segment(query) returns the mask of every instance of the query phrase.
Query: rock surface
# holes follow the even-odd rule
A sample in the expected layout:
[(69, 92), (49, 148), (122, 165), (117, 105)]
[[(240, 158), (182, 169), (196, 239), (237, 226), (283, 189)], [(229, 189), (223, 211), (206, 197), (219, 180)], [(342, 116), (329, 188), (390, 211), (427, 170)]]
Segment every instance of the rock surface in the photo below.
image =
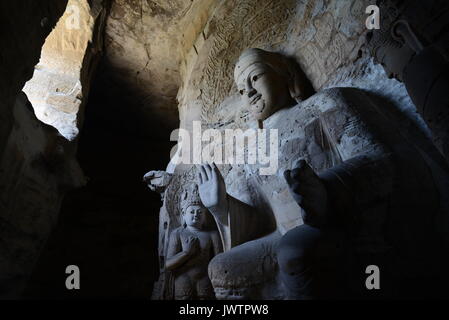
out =
[(13, 1), (15, 2), (3, 1), (0, 5), (0, 18), (2, 22), (2, 36), (0, 41), (2, 50), (0, 54), (0, 118), (2, 125), (0, 128), (0, 154), (4, 149), (4, 145), (11, 129), (13, 123), (12, 116), (12, 109), (17, 96), (22, 89), (25, 83), (32, 77), (34, 66), (38, 63), (42, 46), (46, 38), (56, 24), (59, 18), (63, 13), (67, 4), (67, 0), (60, 1), (56, 0), (35, 1), (25, 0)]
[[(0, 54), (0, 127), (0, 187), (2, 198), (0, 205), (1, 260), (0, 265), (1, 272), (0, 297), (12, 297), (19, 293), (32, 264), (37, 257), (36, 247), (42, 247), (42, 239), (32, 237), (35, 226), (26, 223), (35, 221), (46, 230), (53, 217), (52, 213), (47, 221), (41, 221), (39, 208), (33, 211), (32, 203), (23, 201), (21, 191), (30, 196), (34, 191), (34, 197), (29, 198), (47, 202), (51, 193), (40, 199), (41, 191), (35, 183), (35, 174), (40, 175), (46, 172), (40, 173), (29, 166), (35, 159), (26, 158), (30, 153), (38, 156), (44, 149), (47, 143), (41, 139), (47, 135), (33, 119), (32, 111), (25, 108), (26, 100), (23, 96), (15, 103), (26, 81), (32, 77), (34, 66), (37, 64), (44, 41), (66, 8), (67, 1), (52, 0), (36, 1), (19, 0), (13, 2), (4, 0), (0, 4), (0, 19), (2, 23), (2, 33), (0, 44), (2, 50)], [(35, 146), (28, 144), (31, 137), (39, 131), (40, 137), (35, 138), (41, 143)], [(43, 190), (53, 189), (51, 181)], [(22, 214), (21, 208), (29, 206)], [(15, 141), (11, 140), (13, 136), (20, 140)], [(18, 150), (19, 146), (26, 147), (22, 150)], [(25, 132), (26, 128), (31, 129), (31, 132)], [(43, 150), (35, 150), (40, 146)]]
[[(45, 40), (66, 8), (67, 1), (18, 1), (13, 3), (2, 2), (0, 9), (2, 21), (6, 22), (5, 34), (2, 38), (2, 48), (9, 48), (2, 51), (0, 62), (0, 115), (2, 122), (0, 133), (0, 187), (1, 193), (0, 210), (1, 250), (0, 273), (0, 296), (10, 298), (20, 294), (56, 222), (64, 195), (68, 190), (84, 185), (85, 177), (75, 158), (77, 143), (65, 141), (60, 133), (70, 140), (77, 134), (76, 114), (87, 96), (89, 85), (102, 45), (101, 17), (106, 17), (100, 1), (95, 2), (93, 8), (85, 7), (85, 14), (89, 19), (85, 26), (81, 20), (80, 29), (66, 34), (66, 19), (61, 19), (44, 45)], [(32, 76), (43, 46), (42, 57), (34, 76), (25, 89), (37, 103), (33, 106), (21, 91), (25, 84)], [(35, 113), (43, 120), (58, 128), (60, 132), (38, 120)], [(71, 10), (79, 1), (71, 1)]]
[(41, 58), (35, 69), (33, 77), (24, 87), (24, 91), (28, 96), (33, 105), (36, 115), (39, 120), (56, 128), (66, 139), (71, 140), (75, 139), (79, 132), (80, 117), (79, 113), (86, 101), (89, 90), (89, 85), (103, 46), (102, 35), (103, 26), (106, 16), (106, 9), (103, 0), (97, 0), (90, 3), (86, 0), (69, 0), (66, 10), (53, 31), (46, 40), (42, 50)]
[(125, 0), (115, 0), (112, 5), (106, 28), (106, 54), (108, 65), (108, 78), (132, 86), (135, 103), (145, 117), (156, 118), (173, 128), (178, 125), (178, 117), (176, 97), (179, 88), (182, 83), (180, 73), (181, 63), (202, 31), (207, 20), (213, 9), (220, 2), (212, 0), (187, 1), (183, 0), (155, 0), (147, 1)]
[(8, 138), (4, 156), (0, 163), (0, 169), (2, 173), (0, 184), (1, 196), (1, 208), (0, 225), (2, 244), (0, 248), (0, 297), (15, 297), (20, 293), (40, 254), (50, 233), (56, 222), (65, 192), (72, 188), (82, 186), (85, 182), (83, 173), (75, 159), (73, 146), (68, 143), (57, 133), (56, 129), (42, 123), (35, 117), (33, 109), (26, 96), (23, 92), (18, 98), (14, 107), (14, 126)]

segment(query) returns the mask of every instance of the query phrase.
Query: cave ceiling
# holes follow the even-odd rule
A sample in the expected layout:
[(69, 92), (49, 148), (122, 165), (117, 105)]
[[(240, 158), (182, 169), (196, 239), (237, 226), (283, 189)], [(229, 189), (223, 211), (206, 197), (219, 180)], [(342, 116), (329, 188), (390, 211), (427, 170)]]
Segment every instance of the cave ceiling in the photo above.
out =
[(176, 97), (181, 83), (180, 65), (187, 51), (190, 50), (196, 38), (201, 31), (216, 1), (210, 0), (113, 0), (106, 26), (105, 47), (105, 58), (99, 72), (99, 82), (104, 91), (121, 95), (121, 101), (126, 101), (124, 108), (134, 108), (133, 112), (139, 112), (142, 116), (172, 128), (177, 127), (179, 122)]

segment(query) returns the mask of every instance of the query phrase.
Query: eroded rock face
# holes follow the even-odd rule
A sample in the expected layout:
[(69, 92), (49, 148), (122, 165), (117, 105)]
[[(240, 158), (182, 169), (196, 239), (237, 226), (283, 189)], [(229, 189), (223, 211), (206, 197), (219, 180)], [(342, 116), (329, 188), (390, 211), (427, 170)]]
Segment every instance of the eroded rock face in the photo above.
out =
[(56, 129), (42, 123), (35, 117), (32, 106), (23, 92), (18, 98), (14, 107), (14, 123), (13, 128), (8, 138), (4, 156), (0, 161), (1, 178), (0, 185), (1, 195), (0, 226), (2, 242), (0, 249), (0, 297), (14, 297), (20, 293), (57, 219), (63, 197), (66, 191), (72, 188), (81, 186), (86, 182), (83, 173), (75, 159), (73, 146), (57, 133)]
[[(40, 125), (34, 122), (37, 127), (33, 129), (32, 110), (26, 109), (26, 99), (22, 98), (16, 103), (17, 98), (26, 81), (31, 78), (34, 68), (38, 61), (44, 41), (64, 11), (67, 1), (47, 0), (45, 1), (3, 1), (0, 5), (0, 17), (4, 32), (0, 40), (2, 49), (0, 55), (0, 120), (2, 124), (0, 128), (0, 156), (1, 160), (0, 180), (2, 199), (0, 204), (1, 222), (1, 255), (2, 259), (0, 263), (1, 273), (1, 296), (10, 297), (19, 293), (32, 264), (37, 256), (36, 247), (42, 246), (42, 239), (33, 237), (37, 229), (30, 229), (42, 227), (46, 232), (49, 221), (42, 221), (38, 210), (32, 210), (28, 198), (22, 198), (22, 191), (33, 199), (38, 199), (41, 192), (38, 187), (31, 182), (35, 180), (34, 174), (41, 175), (29, 166), (33, 159), (25, 159), (28, 153), (36, 153), (34, 146), (30, 145), (22, 151), (18, 149), (19, 145), (26, 145), (28, 140), (38, 129)], [(24, 128), (13, 127), (17, 118), (28, 123), (27, 127), (32, 129), (30, 133), (24, 132)], [(54, 200), (49, 192), (42, 201)], [(19, 210), (28, 206), (28, 211), (22, 216)], [(40, 132), (42, 136), (35, 138), (42, 143), (42, 137), (46, 133)], [(51, 185), (44, 185), (43, 190), (52, 189)], [(12, 136), (16, 136), (19, 140), (11, 142)], [(46, 177), (41, 177), (40, 183), (44, 183)], [(55, 205), (51, 202), (45, 205), (50, 206), (57, 205), (55, 200)], [(35, 226), (27, 223), (37, 222)], [(13, 109), (17, 112), (13, 116)]]
[(31, 78), (34, 70), (34, 66), (38, 63), (41, 50), (46, 38), (56, 24), (59, 18), (63, 13), (67, 4), (67, 0), (59, 1), (57, 0), (33, 1), (22, 0), (13, 2), (7, 1), (3, 1), (0, 5), (0, 16), (2, 23), (4, 32), (1, 38), (1, 44), (2, 50), (0, 54), (0, 118), (2, 125), (0, 128), (0, 154), (4, 149), (4, 145), (13, 124), (12, 115), (11, 111), (15, 102), (17, 96), (22, 89), (26, 81)]
[(107, 77), (132, 86), (134, 98), (142, 110), (144, 116), (160, 119), (170, 127), (177, 127), (178, 121), (176, 96), (181, 83), (180, 70), (182, 66), (181, 62), (203, 29), (212, 10), (219, 2), (212, 0), (189, 1), (181, 0), (156, 0), (146, 1), (124, 0), (117, 0), (112, 3), (111, 12), (108, 18), (106, 30), (106, 52), (109, 71)]
[(41, 54), (41, 58), (35, 69), (33, 77), (24, 87), (24, 91), (28, 96), (33, 105), (36, 115), (39, 120), (56, 128), (67, 140), (74, 140), (78, 135), (82, 117), (80, 110), (86, 102), (91, 78), (95, 69), (98, 58), (101, 54), (103, 44), (102, 39), (103, 26), (106, 16), (105, 1), (101, 0), (94, 1), (90, 4), (87, 0), (69, 0), (66, 10), (53, 31), (46, 40)]
[[(62, 200), (67, 190), (82, 186), (85, 182), (84, 176), (75, 158), (77, 144), (66, 141), (60, 132), (70, 140), (77, 134), (77, 113), (86, 96), (102, 43), (100, 20), (105, 17), (102, 1), (94, 1), (92, 7), (83, 7), (79, 21), (73, 20), (73, 32), (65, 33), (66, 19), (60, 20), (44, 47), (44, 41), (66, 9), (67, 1), (19, 1), (12, 3), (1, 2), (1, 20), (6, 23), (0, 62), (0, 116), (2, 123), (0, 131), (0, 188), (1, 192), (0, 213), (0, 231), (2, 239), (0, 269), (0, 297), (15, 297), (20, 294), (56, 221)], [(42, 58), (34, 77), (27, 85), (27, 90), (36, 102), (36, 108), (29, 102), (27, 96), (21, 91), (26, 81), (32, 77), (43, 46)], [(43, 121), (51, 123), (57, 130), (36, 119), (35, 111)], [(71, 1), (72, 7), (87, 2)], [(88, 21), (84, 24), (82, 12)], [(80, 29), (76, 29), (78, 21)]]

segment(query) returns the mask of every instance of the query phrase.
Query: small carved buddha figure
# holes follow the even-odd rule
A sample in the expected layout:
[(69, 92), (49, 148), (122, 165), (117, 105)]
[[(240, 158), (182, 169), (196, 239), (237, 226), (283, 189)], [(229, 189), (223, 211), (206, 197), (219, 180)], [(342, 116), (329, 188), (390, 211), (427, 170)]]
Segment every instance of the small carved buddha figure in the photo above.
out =
[(210, 230), (207, 226), (207, 219), (208, 211), (201, 202), (196, 185), (190, 193), (186, 191), (183, 195), (181, 203), (181, 208), (184, 224), (171, 233), (167, 255), (166, 268), (174, 274), (175, 280), (175, 300), (201, 299), (213, 299), (215, 298), (207, 270), (209, 262), (213, 257), (222, 251), (222, 246), (220, 237), (217, 230)]
[(376, 61), (382, 65), (389, 76), (403, 82), (417, 110), (432, 132), (432, 137), (436, 146), (449, 162), (449, 128), (447, 124), (449, 120), (449, 97), (447, 93), (449, 86), (449, 34), (448, 30), (449, 12), (449, 3), (444, 0), (431, 0), (425, 1), (411, 0), (407, 1), (391, 0), (383, 0), (379, 3), (382, 14), (380, 29), (371, 31), (367, 37), (368, 48)]

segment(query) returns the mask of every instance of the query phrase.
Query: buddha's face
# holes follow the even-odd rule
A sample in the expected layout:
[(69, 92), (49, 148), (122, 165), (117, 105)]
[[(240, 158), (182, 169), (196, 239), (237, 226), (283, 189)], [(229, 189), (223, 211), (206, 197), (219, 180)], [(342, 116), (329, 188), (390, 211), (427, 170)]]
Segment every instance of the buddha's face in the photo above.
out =
[(188, 226), (198, 228), (202, 228), (204, 225), (206, 221), (206, 209), (204, 206), (198, 205), (192, 205), (188, 207), (187, 208), (184, 213), (184, 219), (187, 225)]
[(406, 67), (415, 54), (415, 50), (412, 46), (419, 46), (419, 42), (407, 23), (399, 21), (392, 26), (390, 31), (388, 32), (373, 31), (366, 36), (369, 44), (375, 37), (379, 42), (379, 39), (383, 40), (381, 45), (378, 45), (374, 50), (374, 60), (382, 65), (389, 78), (395, 78), (401, 81), (403, 80), (403, 74)]
[(255, 63), (246, 68), (239, 76), (236, 81), (237, 87), (240, 94), (245, 105), (257, 120), (264, 120), (280, 109), (287, 106), (291, 99), (286, 78), (279, 74), (269, 66), (262, 63)]

